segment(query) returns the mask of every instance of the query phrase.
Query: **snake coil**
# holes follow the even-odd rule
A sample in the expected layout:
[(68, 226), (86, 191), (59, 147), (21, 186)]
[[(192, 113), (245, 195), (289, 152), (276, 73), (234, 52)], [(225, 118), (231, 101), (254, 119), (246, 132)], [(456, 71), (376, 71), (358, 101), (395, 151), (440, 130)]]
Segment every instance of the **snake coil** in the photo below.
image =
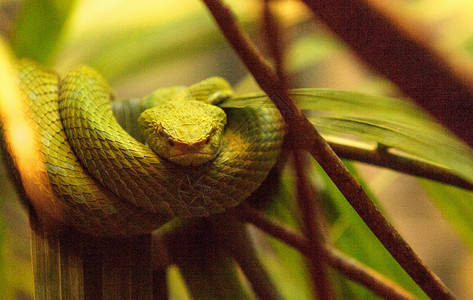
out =
[(104, 236), (126, 236), (150, 232), (175, 216), (184, 217), (200, 217), (220, 212), (243, 201), (260, 185), (276, 162), (283, 136), (282, 121), (277, 110), (268, 104), (259, 107), (225, 108), (227, 119), (220, 152), (214, 160), (196, 167), (185, 167), (172, 163), (156, 154), (146, 145), (136, 140), (119, 125), (112, 112), (110, 88), (106, 82), (97, 72), (87, 67), (80, 67), (69, 72), (62, 80), (58, 75), (36, 63), (22, 59), (18, 64), (22, 98), (28, 109), (28, 116), (36, 133), (36, 141), (40, 144), (42, 172), (37, 184), (42, 184), (42, 207), (47, 207), (46, 213), (60, 223), (68, 225), (88, 234)]

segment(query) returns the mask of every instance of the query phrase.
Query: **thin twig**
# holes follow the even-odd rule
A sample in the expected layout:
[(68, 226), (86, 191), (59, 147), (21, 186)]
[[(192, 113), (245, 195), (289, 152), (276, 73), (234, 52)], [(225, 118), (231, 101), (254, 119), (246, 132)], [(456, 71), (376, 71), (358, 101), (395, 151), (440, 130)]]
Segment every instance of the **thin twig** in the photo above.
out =
[(364, 285), (379, 296), (386, 299), (416, 299), (413, 295), (389, 279), (369, 267), (333, 248), (325, 248), (325, 252), (328, 262), (333, 268), (338, 270), (348, 278)]
[[(324, 235), (320, 234), (323, 221), (323, 217), (318, 206), (318, 201), (313, 201), (316, 195), (314, 191), (309, 187), (307, 175), (306, 165), (303, 161), (303, 153), (297, 149), (293, 153), (293, 164), (297, 179), (297, 198), (304, 225), (304, 230), (309, 242), (311, 249), (310, 253), (307, 257), (309, 261), (309, 268), (313, 285), (316, 293), (316, 299), (327, 300), (334, 298), (321, 249), (324, 242)], [(286, 73), (284, 69), (284, 62), (282, 44), (281, 39), (282, 35), (273, 11), (270, 4), (271, 0), (265, 0), (263, 19), (264, 19), (266, 41), (275, 65), (276, 73), (279, 80), (287, 85), (286, 77)], [(291, 147), (295, 148), (293, 144)]]
[(212, 224), (206, 219), (197, 219), (187, 219), (171, 225), (173, 227), (156, 234), (153, 238), (160, 238), (164, 243), (169, 253), (172, 257), (171, 259), (179, 268), (181, 274), (186, 283), (187, 289), (193, 299), (246, 299), (246, 287), (243, 286), (234, 262), (225, 250), (220, 240), (221, 236), (215, 232)]
[(395, 83), (407, 95), (412, 98), (445, 126), (473, 147), (473, 104), (473, 78), (470, 66), (464, 62), (453, 62), (452, 58), (434, 48), (432, 42), (428, 40), (429, 34), (419, 26), (395, 13), (392, 5), (382, 0), (319, 0), (315, 1), (303, 0), (319, 19), (329, 26), (331, 30), (355, 51), (369, 66)]
[(337, 143), (329, 142), (331, 147), (339, 157), (391, 169), (406, 174), (421, 177), (461, 188), (467, 190), (473, 191), (473, 183), (470, 182), (453, 173), (448, 169), (414, 159), (394, 154), (387, 151), (379, 151), (376, 149), (365, 149)]
[(320, 225), (320, 220), (321, 216), (320, 211), (317, 207), (318, 199), (314, 199), (316, 195), (312, 193), (308, 183), (306, 164), (302, 152), (298, 150), (293, 152), (293, 163), (297, 180), (297, 195), (299, 208), (303, 221), (305, 234), (307, 237), (310, 249), (308, 254), (310, 270), (314, 287), (317, 293), (317, 299), (334, 299), (333, 292), (330, 287), (330, 283), (327, 275), (323, 253), (322, 237)]
[(285, 71), (284, 60), (284, 38), (282, 34), (281, 29), (274, 14), (274, 10), (271, 4), (275, 2), (274, 0), (264, 0), (263, 13), (264, 30), (266, 43), (270, 53), (274, 61), (276, 74), (281, 81), (288, 84), (287, 75)]
[(299, 136), (288, 136), (297, 140), (297, 144), (306, 149), (313, 155), (350, 204), (364, 221), (370, 229), (401, 266), (424, 291), (430, 297), (449, 299), (455, 299), (449, 290), (433, 272), (425, 265), (382, 214), (369, 198), (361, 186), (351, 175), (343, 164), (320, 134), (304, 116), (287, 94), (286, 88), (250, 40), (248, 36), (241, 28), (232, 12), (220, 0), (204, 0), (208, 8), (225, 36), (264, 92), (269, 96), (281, 113), (289, 128), (289, 132), (299, 132)]
[(316, 159), (324, 170), (354, 209), (370, 229), (400, 265), (411, 277), (427, 295), (433, 298), (454, 299), (454, 297), (448, 289), (443, 283), (422, 261), (397, 231), (383, 215), (370, 199), (359, 183), (351, 176), (346, 168), (330, 147), (314, 128), (311, 136), (305, 139), (305, 145), (309, 148), (308, 150)]
[[(388, 299), (414, 299), (414, 296), (397, 284), (393, 282), (369, 267), (343, 254), (336, 250), (326, 246), (322, 248), (327, 264), (340, 272), (351, 280), (359, 283), (365, 286), (381, 297)], [(256, 210), (244, 205), (239, 206), (230, 211), (242, 220), (251, 224), (263, 231), (298, 250), (306, 256), (311, 255), (311, 248), (307, 239), (299, 234), (292, 231), (267, 219), (263, 214)]]
[(231, 214), (225, 213), (213, 216), (211, 220), (216, 237), (215, 239), (236, 262), (243, 272), (246, 278), (251, 285), (255, 293), (260, 299), (273, 300), (278, 300), (282, 298), (273, 282), (258, 258), (256, 251), (247, 230), (246, 224)]
[(243, 203), (236, 207), (228, 210), (227, 211), (235, 215), (241, 220), (248, 223), (252, 224), (263, 231), (280, 240), (305, 254), (309, 251), (307, 238), (285, 227), (279, 225), (271, 221), (267, 218), (259, 211)]

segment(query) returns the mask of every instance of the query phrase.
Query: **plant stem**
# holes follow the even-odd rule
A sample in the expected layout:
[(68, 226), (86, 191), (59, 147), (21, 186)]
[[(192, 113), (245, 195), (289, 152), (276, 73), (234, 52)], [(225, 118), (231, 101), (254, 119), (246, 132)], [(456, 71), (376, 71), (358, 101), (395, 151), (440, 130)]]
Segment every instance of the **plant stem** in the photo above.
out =
[[(314, 199), (316, 195), (315, 191), (308, 185), (307, 171), (303, 153), (296, 149), (295, 145), (290, 145), (294, 150), (292, 153), (294, 170), (297, 178), (297, 198), (304, 225), (304, 231), (309, 241), (309, 245), (311, 249), (310, 253), (307, 257), (309, 261), (309, 268), (313, 285), (315, 289), (315, 299), (333, 299), (334, 295), (331, 287), (321, 249), (324, 242), (324, 236), (321, 229), (323, 221), (323, 216), (318, 206), (318, 199)], [(277, 76), (287, 87), (288, 83), (284, 68), (284, 50), (281, 42), (282, 38), (282, 33), (279, 27), (271, 6), (271, 0), (265, 0), (263, 15), (265, 34), (267, 44), (274, 61)]]
[(275, 1), (273, 0), (264, 0), (263, 13), (264, 30), (267, 47), (274, 61), (276, 73), (279, 79), (283, 82), (288, 83), (288, 78), (287, 78), (284, 66), (284, 38), (280, 27), (275, 17), (274, 12), (272, 5)]
[(293, 153), (293, 163), (297, 180), (297, 195), (300, 213), (302, 214), (304, 232), (307, 237), (310, 250), (307, 256), (309, 259), (309, 269), (312, 275), (312, 279), (317, 295), (316, 299), (334, 299), (325, 266), (325, 261), (323, 255), (322, 237), (320, 225), (322, 219), (319, 207), (317, 207), (318, 201), (308, 185), (307, 171), (306, 166), (307, 165), (304, 161), (303, 153), (296, 149)]
[(231, 257), (227, 254), (212, 225), (207, 219), (200, 219), (196, 218), (179, 223), (175, 223), (175, 227), (168, 231), (163, 232), (160, 238), (165, 244), (170, 256), (170, 261), (174, 262), (179, 268), (181, 274), (186, 282), (187, 288), (193, 299), (248, 299), (247, 289), (243, 286), (235, 264)]
[(461, 188), (467, 190), (473, 191), (473, 183), (470, 182), (453, 173), (449, 170), (445, 168), (410, 158), (401, 156), (385, 151), (379, 151), (376, 149), (364, 149), (337, 143), (329, 142), (330, 146), (339, 157), (391, 169), (406, 174), (421, 177)]
[(381, 297), (387, 299), (416, 299), (413, 295), (398, 285), (369, 267), (363, 264), (335, 249), (329, 248), (325, 248), (326, 256), (330, 264), (333, 268), (338, 270), (348, 278), (354, 281), (362, 284)]
[[(413, 295), (398, 285), (369, 267), (353, 259), (330, 247), (326, 246), (322, 248), (322, 255), (329, 265), (343, 274), (351, 280), (359, 283), (370, 289), (379, 296), (388, 299), (414, 299)], [(263, 231), (300, 251), (303, 255), (311, 255), (311, 250), (308, 240), (302, 236), (265, 218), (262, 213), (245, 205), (240, 206), (230, 211), (242, 220), (251, 224)]]
[(260, 299), (273, 300), (278, 300), (282, 299), (268, 274), (259, 260), (252, 241), (247, 231), (246, 224), (239, 219), (227, 213), (216, 215), (209, 218), (214, 226), (213, 230), (215, 231), (216, 237), (225, 250), (235, 261), (239, 266), (252, 287), (254, 292)]
[(319, 163), (347, 200), (385, 247), (402, 267), (424, 291), (428, 296), (436, 298), (452, 299), (454, 298), (448, 289), (434, 273), (425, 265), (382, 214), (369, 198), (361, 186), (351, 175), (343, 164), (320, 134), (304, 116), (287, 94), (285, 85), (280, 80), (241, 28), (232, 12), (219, 0), (204, 0), (205, 3), (225, 36), (264, 92), (269, 96), (279, 110), (289, 128), (289, 132), (299, 132), (299, 136), (288, 136), (296, 140), (296, 144), (308, 150)]

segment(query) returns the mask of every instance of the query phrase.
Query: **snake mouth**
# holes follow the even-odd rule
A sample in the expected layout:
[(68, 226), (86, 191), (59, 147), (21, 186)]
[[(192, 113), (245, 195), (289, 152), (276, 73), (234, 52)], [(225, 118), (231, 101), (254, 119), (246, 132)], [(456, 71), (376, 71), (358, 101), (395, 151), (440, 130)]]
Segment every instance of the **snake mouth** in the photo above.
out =
[(185, 154), (180, 154), (172, 156), (168, 159), (172, 162), (183, 166), (198, 166), (203, 164), (215, 158), (215, 154), (211, 153), (183, 153)]

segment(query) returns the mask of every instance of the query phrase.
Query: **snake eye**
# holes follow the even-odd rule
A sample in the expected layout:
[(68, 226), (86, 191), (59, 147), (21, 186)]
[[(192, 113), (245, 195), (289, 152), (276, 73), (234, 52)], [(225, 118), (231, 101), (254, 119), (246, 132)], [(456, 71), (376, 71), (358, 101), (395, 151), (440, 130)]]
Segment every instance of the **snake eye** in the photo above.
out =
[(205, 144), (208, 144), (210, 141), (210, 137), (209, 137), (205, 140)]
[(174, 142), (170, 139), (168, 139), (168, 143), (172, 148), (174, 146)]

